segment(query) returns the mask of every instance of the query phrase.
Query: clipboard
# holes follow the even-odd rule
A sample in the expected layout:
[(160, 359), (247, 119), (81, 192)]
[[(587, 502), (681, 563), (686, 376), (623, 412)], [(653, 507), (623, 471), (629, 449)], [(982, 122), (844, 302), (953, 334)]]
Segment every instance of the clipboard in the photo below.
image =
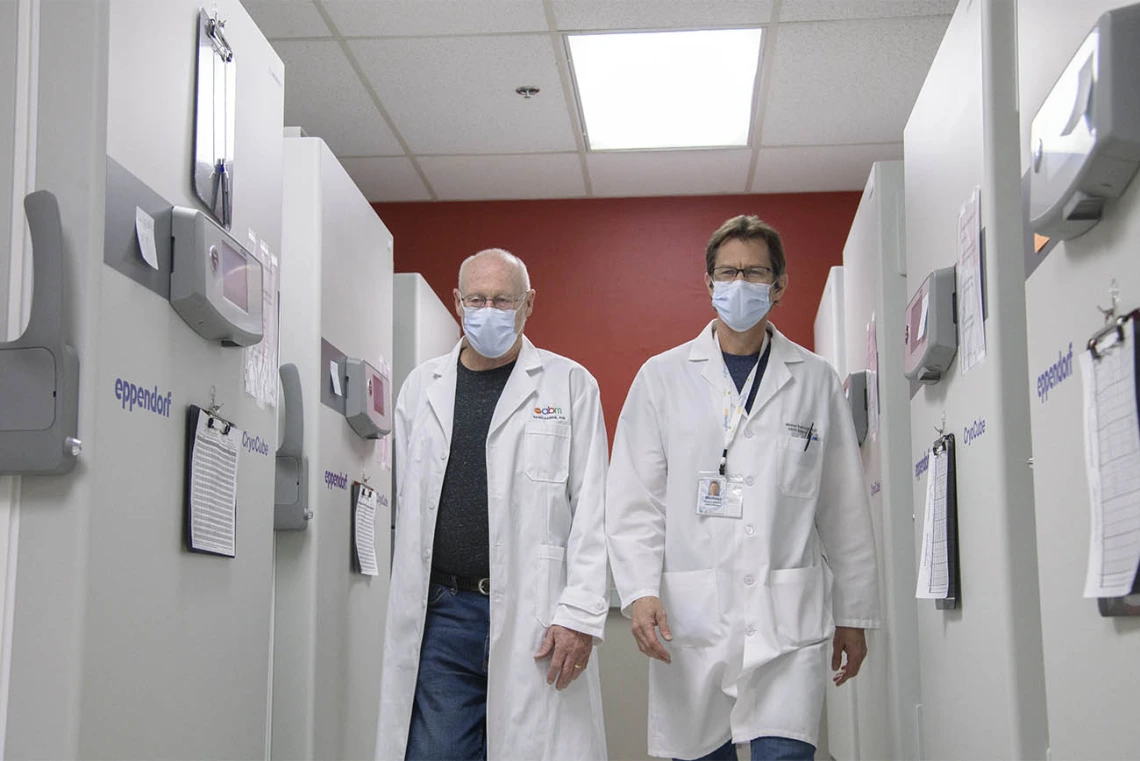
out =
[(190, 404), (187, 415), (184, 495), (183, 502), (183, 544), (188, 552), (232, 558), (236, 557), (238, 461), (242, 431), (218, 415), (216, 409), (207, 410)]
[(352, 506), (350, 522), (352, 569), (356, 573), (370, 577), (379, 575), (375, 545), (376, 519), (379, 503), (379, 493), (367, 483), (354, 482), (351, 491)]
[(937, 459), (940, 455), (946, 459), (945, 479), (946, 483), (946, 498), (945, 519), (948, 589), (946, 597), (935, 601), (937, 610), (953, 610), (959, 607), (961, 600), (959, 549), (957, 513), (955, 439), (953, 433), (942, 435), (934, 444), (932, 452), (935, 457), (935, 469), (937, 469)]
[(955, 443), (953, 434), (942, 433), (943, 428), (939, 428), (940, 436), (933, 444), (931, 454), (934, 460), (928, 471), (923, 519), (922, 541), (915, 595), (916, 599), (934, 600), (938, 610), (955, 610), (960, 604), (960, 579), (958, 542)]
[[(1140, 335), (1140, 309), (1117, 316), (1116, 311), (1118, 293), (1113, 284), (1112, 295), (1112, 308), (1102, 310), (1106, 318), (1106, 325), (1091, 336), (1087, 344), (1086, 348), (1094, 363), (1099, 362), (1112, 351), (1131, 351), (1131, 360), (1136, 381), (1132, 391), (1136, 405), (1140, 409), (1140, 346), (1136, 346), (1136, 337)], [(1098, 612), (1103, 617), (1140, 616), (1140, 567), (1138, 567), (1128, 594), (1123, 596), (1097, 598)], [(1126, 330), (1131, 322), (1134, 337), (1133, 345), (1129, 347)]]

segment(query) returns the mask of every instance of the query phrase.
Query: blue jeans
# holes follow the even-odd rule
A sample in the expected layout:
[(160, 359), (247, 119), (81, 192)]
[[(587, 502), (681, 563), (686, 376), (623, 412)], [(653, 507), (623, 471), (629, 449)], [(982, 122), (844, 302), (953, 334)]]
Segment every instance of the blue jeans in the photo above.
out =
[[(751, 755), (751, 761), (813, 761), (815, 753), (815, 747), (805, 742), (793, 739), (773, 736), (754, 738), (750, 743)], [(696, 761), (736, 761), (737, 757), (735, 746), (731, 740), (710, 754), (700, 758)]]
[(405, 761), (484, 761), (486, 757), (486, 714), (489, 635), (489, 598), (476, 592), (459, 591), (433, 582), (429, 587), (428, 603)]

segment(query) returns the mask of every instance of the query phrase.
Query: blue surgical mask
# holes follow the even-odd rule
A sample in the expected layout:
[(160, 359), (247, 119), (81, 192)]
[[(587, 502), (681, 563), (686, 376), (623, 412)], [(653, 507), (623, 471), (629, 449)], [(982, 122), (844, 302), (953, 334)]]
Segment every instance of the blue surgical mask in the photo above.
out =
[(712, 302), (721, 320), (732, 330), (741, 333), (746, 332), (760, 322), (768, 313), (771, 307), (770, 292), (771, 284), (753, 283), (743, 280), (734, 280), (730, 282), (714, 282)]
[(502, 310), (491, 307), (476, 308), (472, 307), (464, 307), (464, 331), (470, 345), (479, 354), (489, 359), (496, 359), (506, 354), (516, 342), (518, 335), (515, 326), (517, 310)]

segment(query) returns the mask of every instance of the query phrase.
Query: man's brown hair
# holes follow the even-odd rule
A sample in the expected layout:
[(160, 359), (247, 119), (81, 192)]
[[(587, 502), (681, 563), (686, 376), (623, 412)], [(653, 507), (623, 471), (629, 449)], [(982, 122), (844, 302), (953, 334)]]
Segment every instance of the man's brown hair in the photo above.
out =
[(722, 244), (730, 240), (753, 241), (764, 241), (768, 246), (774, 277), (778, 279), (785, 272), (785, 258), (782, 240), (778, 231), (755, 215), (739, 215), (726, 221), (714, 232), (707, 245), (706, 252), (706, 271), (711, 276), (715, 266), (717, 252)]

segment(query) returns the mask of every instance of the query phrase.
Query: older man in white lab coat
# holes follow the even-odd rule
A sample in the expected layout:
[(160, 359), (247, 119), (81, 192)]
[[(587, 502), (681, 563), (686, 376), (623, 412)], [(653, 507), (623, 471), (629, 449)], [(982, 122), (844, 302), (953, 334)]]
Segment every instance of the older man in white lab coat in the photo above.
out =
[(494, 248), (469, 258), (461, 267), (454, 302), (466, 335), (450, 354), (416, 367), (402, 387), (396, 409), (397, 512), (394, 557), (385, 636), (376, 758), (386, 761), (460, 759), (605, 759), (606, 753), (596, 659), (589, 658), (594, 642), (602, 639), (607, 612), (604, 496), (607, 443), (597, 382), (581, 365), (533, 346), (522, 334), (536, 297), (524, 264), (510, 253)]
[(705, 282), (718, 316), (693, 340), (647, 361), (634, 380), (618, 424), (607, 488), (607, 531), (613, 575), (640, 650), (651, 657), (648, 747), (651, 755), (687, 759), (736, 759), (733, 743), (751, 742), (752, 759), (812, 759), (827, 677), (827, 647), (834, 627), (831, 667), (838, 685), (855, 675), (866, 653), (864, 629), (879, 626), (879, 610), (873, 537), (856, 436), (840, 381), (827, 362), (788, 340), (768, 322), (768, 309), (783, 297), (788, 283), (780, 234), (754, 216), (729, 219), (709, 240)]

